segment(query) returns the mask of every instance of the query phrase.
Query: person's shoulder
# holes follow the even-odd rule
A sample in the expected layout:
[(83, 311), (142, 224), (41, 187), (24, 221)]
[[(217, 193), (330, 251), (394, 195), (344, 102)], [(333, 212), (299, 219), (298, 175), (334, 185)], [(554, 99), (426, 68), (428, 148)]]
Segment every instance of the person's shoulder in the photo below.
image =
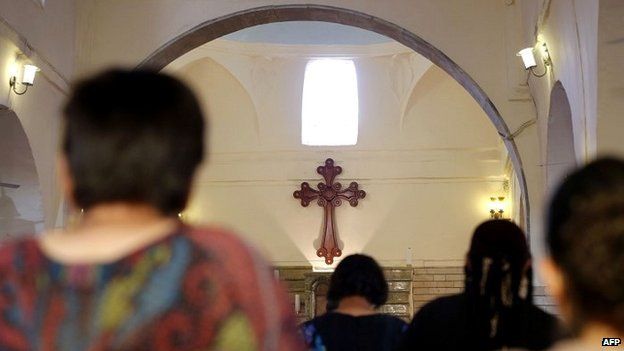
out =
[(548, 351), (585, 351), (588, 349), (586, 345), (574, 339), (567, 339), (557, 343), (547, 350)]
[(318, 342), (320, 338), (319, 333), (319, 327), (317, 324), (321, 319), (322, 316), (320, 316), (307, 321), (303, 323), (299, 326), (299, 330), (304, 342), (307, 347), (312, 347)]
[(325, 319), (327, 314), (323, 314), (325, 315), (318, 316), (308, 320), (300, 324), (300, 328), (305, 329), (316, 329), (316, 325), (321, 322)]
[(384, 325), (389, 329), (387, 330), (392, 330), (393, 332), (397, 332), (400, 334), (404, 333), (408, 328), (409, 327), (409, 323), (402, 319), (395, 316), (385, 314), (381, 314)]
[(462, 312), (466, 310), (466, 300), (464, 294), (457, 294), (437, 298), (423, 305), (414, 316), (411, 325), (436, 325), (449, 327), (465, 319), (465, 313)]
[(538, 307), (533, 304), (528, 304), (527, 308), (530, 315), (533, 320), (541, 321), (541, 322), (555, 326), (560, 323), (559, 319), (554, 315)]
[(307, 328), (322, 329), (333, 326), (338, 325), (345, 325), (345, 323), (349, 323), (354, 320), (359, 318), (351, 315), (333, 311), (331, 311), (315, 317), (301, 324)]
[(323, 314), (315, 317), (303, 323), (302, 322), (302, 326), (316, 326), (323, 325), (327, 323), (346, 318), (354, 318), (345, 314), (333, 312), (327, 312)]
[(24, 235), (26, 236), (4, 238), (0, 240), (0, 271), (12, 270), (16, 270), (20, 267), (25, 269), (30, 266), (39, 262), (41, 258), (38, 250), (36, 237), (33, 235)]
[(379, 314), (376, 316), (380, 316), (378, 318), (388, 324), (396, 326), (400, 328), (401, 328), (407, 325), (407, 322), (406, 322), (402, 319), (392, 315), (386, 314)]
[(436, 311), (442, 309), (452, 309), (459, 308), (465, 304), (465, 294), (455, 294), (451, 295), (439, 297), (427, 303), (421, 307), (420, 311), (426, 311), (424, 312), (432, 311)]
[[(241, 290), (252, 291), (256, 289), (268, 292), (269, 286), (274, 286), (274, 278), (269, 265), (263, 256), (231, 230), (218, 227), (200, 226), (185, 226), (182, 231), (182, 236), (191, 241), (195, 255), (195, 266), (202, 262), (214, 268), (221, 277), (227, 277), (226, 281), (235, 282)], [(269, 289), (277, 293), (273, 287)]]
[(17, 240), (12, 238), (10, 239), (4, 239), (0, 240), (0, 269), (2, 269), (13, 265), (13, 262), (15, 254), (14, 254), (22, 243), (22, 240)]

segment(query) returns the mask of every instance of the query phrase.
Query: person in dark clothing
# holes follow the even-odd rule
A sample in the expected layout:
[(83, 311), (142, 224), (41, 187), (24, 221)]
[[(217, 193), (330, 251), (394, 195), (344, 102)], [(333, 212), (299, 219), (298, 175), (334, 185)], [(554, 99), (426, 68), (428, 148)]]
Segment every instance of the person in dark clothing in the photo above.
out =
[(408, 325), (402, 320), (389, 315), (378, 313), (377, 309), (388, 300), (388, 286), (381, 268), (374, 259), (365, 255), (357, 254), (345, 257), (338, 265), (330, 280), (330, 285), (327, 298), (337, 304), (332, 310), (303, 324), (301, 330), (309, 350), (318, 351), (392, 351), (396, 349)]
[(414, 317), (398, 350), (434, 350), (438, 351), (451, 350), (497, 350), (505, 348), (521, 348), (531, 350), (542, 350), (549, 347), (564, 335), (560, 329), (558, 320), (553, 316), (532, 305), (532, 276), (531, 259), (524, 233), (516, 224), (505, 220), (491, 220), (481, 224), (475, 231), (467, 257), (465, 269), (465, 289), (463, 293), (437, 299), (423, 306)]

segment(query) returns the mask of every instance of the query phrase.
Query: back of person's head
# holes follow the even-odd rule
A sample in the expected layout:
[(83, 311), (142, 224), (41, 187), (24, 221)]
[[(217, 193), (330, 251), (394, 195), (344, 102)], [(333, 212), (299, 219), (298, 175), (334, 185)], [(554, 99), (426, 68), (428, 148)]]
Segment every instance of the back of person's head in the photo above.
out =
[(357, 296), (364, 297), (368, 302), (377, 307), (386, 303), (388, 296), (388, 286), (382, 269), (376, 261), (370, 256), (359, 254), (355, 254), (346, 257), (338, 264), (330, 280), (330, 284), (327, 296), (328, 300), (337, 303), (342, 299), (346, 297)]
[(490, 220), (481, 224), (475, 229), (467, 256), (465, 293), (471, 301), (475, 320), (474, 327), (481, 329), (477, 334), (490, 340), (481, 340), (482, 345), (489, 345), (493, 347), (505, 346), (512, 333), (511, 329), (517, 314), (517, 307), (532, 300), (532, 271), (530, 261), (530, 254), (525, 235), (521, 229), (511, 221), (503, 220)]
[(194, 173), (203, 158), (204, 119), (198, 102), (193, 93), (180, 81), (164, 74), (146, 71), (111, 70), (80, 82), (76, 85), (64, 109), (65, 124), (62, 149), (71, 180), (71, 194), (75, 205), (86, 210), (100, 204), (109, 203), (130, 203), (150, 205), (165, 215), (175, 215), (183, 209), (187, 201)]
[(578, 331), (591, 322), (604, 323), (624, 334), (624, 162), (616, 159), (604, 158), (593, 162), (569, 175), (554, 194), (549, 209), (547, 233), (547, 243), (554, 269), (560, 277), (561, 286), (554, 288), (562, 294), (570, 310), (567, 317), (574, 330)]

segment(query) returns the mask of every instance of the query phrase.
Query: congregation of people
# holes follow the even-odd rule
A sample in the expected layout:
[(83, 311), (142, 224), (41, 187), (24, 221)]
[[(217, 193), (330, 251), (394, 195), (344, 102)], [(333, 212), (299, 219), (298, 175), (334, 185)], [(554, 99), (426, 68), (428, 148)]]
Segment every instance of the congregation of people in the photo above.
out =
[[(603, 157), (569, 173), (554, 193), (545, 217), (547, 257), (538, 264), (533, 260), (524, 230), (509, 220), (490, 220), (478, 225), (466, 250), (464, 292), (439, 298), (421, 307), (409, 322), (380, 312), (380, 308), (388, 301), (389, 289), (381, 267), (372, 257), (358, 253), (342, 258), (330, 278), (327, 312), (298, 326), (288, 296), (263, 257), (233, 233), (220, 228), (192, 226), (182, 223), (177, 216), (187, 204), (195, 173), (205, 154), (205, 117), (192, 91), (178, 80), (165, 74), (146, 71), (109, 70), (77, 83), (64, 108), (64, 134), (58, 163), (64, 194), (74, 208), (85, 211), (81, 222), (74, 226), (0, 244), (0, 350), (218, 350), (313, 351), (502, 350), (603, 350), (604, 341), (624, 338), (624, 160)], [(538, 269), (559, 309), (556, 317), (533, 305), (534, 272)]]

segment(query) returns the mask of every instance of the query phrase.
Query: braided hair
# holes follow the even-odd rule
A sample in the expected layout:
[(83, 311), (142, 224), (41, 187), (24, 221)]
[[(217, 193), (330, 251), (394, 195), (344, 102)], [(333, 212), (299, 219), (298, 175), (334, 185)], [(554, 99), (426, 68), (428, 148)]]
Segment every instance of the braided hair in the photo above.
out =
[(530, 254), (524, 233), (517, 225), (510, 221), (504, 220), (491, 220), (483, 223), (477, 227), (473, 235), (465, 269), (466, 276), (465, 293), (469, 301), (471, 320), (476, 321), (471, 327), (474, 346), (481, 350), (492, 350), (507, 346), (512, 342), (515, 323), (519, 320), (518, 316), (523, 310), (520, 306), (532, 302), (532, 271), (530, 265)]

